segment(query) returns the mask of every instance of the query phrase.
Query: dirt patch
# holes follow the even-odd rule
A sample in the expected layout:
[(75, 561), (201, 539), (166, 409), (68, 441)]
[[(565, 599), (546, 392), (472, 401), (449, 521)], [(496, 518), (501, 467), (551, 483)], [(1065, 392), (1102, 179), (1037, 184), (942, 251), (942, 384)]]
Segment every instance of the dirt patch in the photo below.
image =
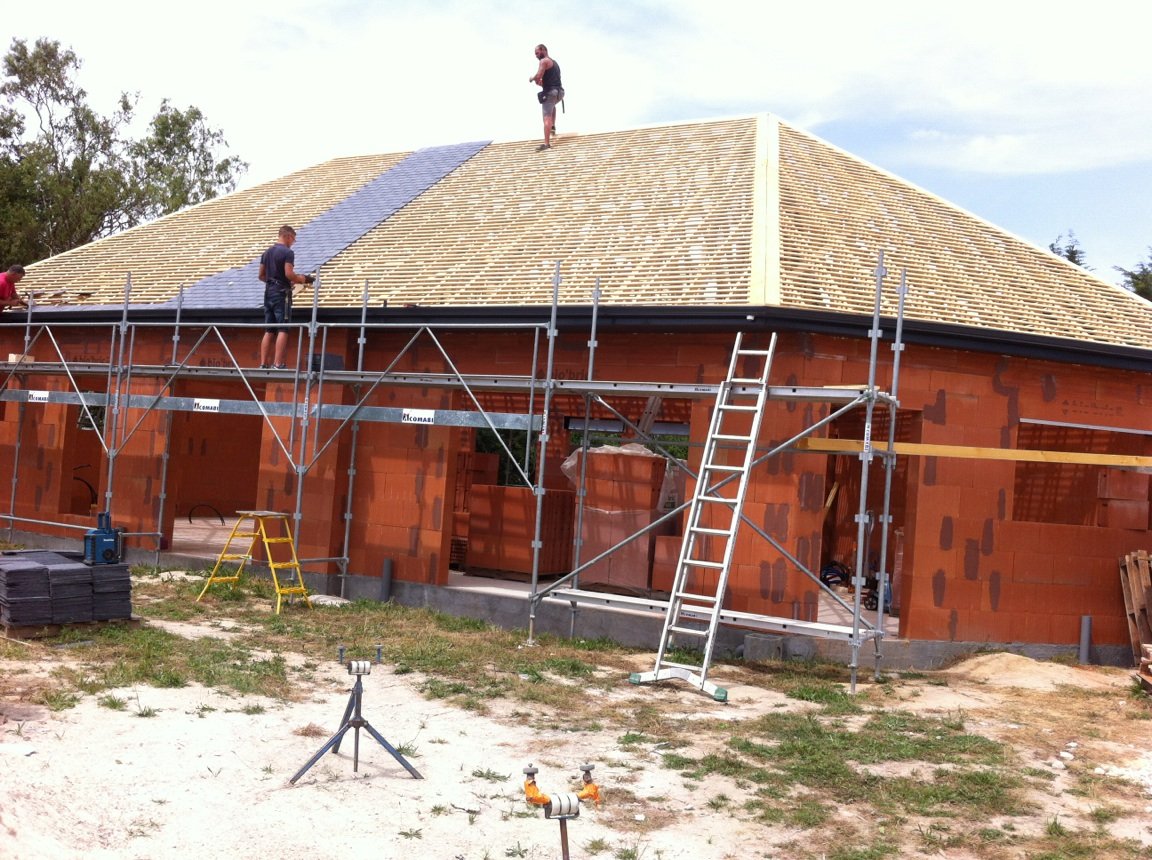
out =
[(1054, 690), (1062, 686), (1099, 690), (1130, 687), (1131, 681), (1129, 674), (1102, 667), (1076, 666), (1037, 661), (1017, 654), (998, 652), (976, 655), (940, 673), (945, 677), (966, 680), (977, 684), (1037, 690)]
[[(330, 660), (314, 670), (300, 701), (287, 702), (193, 686), (175, 689), (127, 688), (83, 697), (77, 706), (54, 712), (28, 701), (37, 684), (77, 658), (69, 651), (43, 649), (43, 660), (0, 663), (0, 832), (4, 857), (25, 860), (88, 858), (279, 857), (339, 858), (414, 854), (438, 859), (554, 858), (560, 855), (560, 826), (523, 802), (522, 768), (535, 763), (544, 792), (575, 791), (581, 764), (592, 762), (606, 800), (566, 825), (573, 857), (633, 857), (653, 860), (815, 856), (803, 830), (751, 819), (739, 811), (754, 789), (714, 775), (692, 780), (665, 766), (661, 744), (622, 740), (623, 731), (597, 719), (596, 708), (654, 709), (657, 720), (736, 726), (770, 713), (816, 710), (819, 706), (762, 686), (754, 667), (720, 666), (712, 678), (728, 688), (729, 703), (718, 703), (680, 683), (599, 691), (590, 716), (540, 718), (526, 702), (497, 702), (485, 717), (428, 699), (418, 691), (421, 677), (378, 666), (364, 680), (363, 717), (422, 774), (416, 780), (367, 731), (347, 733), (338, 753), (327, 753), (293, 785), (290, 781), (339, 727), (349, 701), (350, 677)], [(961, 715), (970, 732), (1012, 744), (1025, 766), (1044, 776), (1031, 799), (1038, 811), (1017, 828), (1039, 831), (1052, 819), (1088, 829), (1107, 798), (1084, 793), (1085, 780), (1126, 786), (1133, 799), (1132, 815), (1112, 818), (1107, 827), (1137, 845), (1152, 846), (1142, 809), (1152, 803), (1152, 761), (1144, 751), (1147, 723), (1136, 710), (1128, 672), (1042, 663), (1012, 655), (987, 653), (943, 671), (858, 688), (861, 701), (914, 713)], [(224, 623), (163, 622), (164, 629), (184, 637), (238, 635), (242, 630)], [(876, 824), (847, 803), (832, 808), (833, 825), (869, 834)], [(1020, 853), (935, 849), (929, 842), (898, 856), (1009, 857)], [(704, 732), (678, 751), (700, 755), (724, 750), (724, 735)], [(895, 762), (866, 768), (879, 777), (914, 778), (922, 771), (916, 763)], [(116, 711), (98, 703), (107, 696), (121, 703)], [(930, 834), (940, 822), (926, 820), (920, 830)]]

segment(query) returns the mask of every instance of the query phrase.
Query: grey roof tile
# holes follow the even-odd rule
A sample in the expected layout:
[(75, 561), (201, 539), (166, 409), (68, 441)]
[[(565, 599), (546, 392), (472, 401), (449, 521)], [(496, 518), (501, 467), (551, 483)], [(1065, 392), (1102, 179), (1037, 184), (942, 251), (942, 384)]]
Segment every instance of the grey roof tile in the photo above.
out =
[[(297, 229), (295, 270), (302, 272), (315, 271), (471, 158), (490, 143), (485, 141), (426, 148), (415, 152), (329, 209)], [(203, 278), (184, 293), (184, 307), (200, 309), (214, 308), (259, 307), (263, 300), (263, 286), (258, 279), (259, 258), (244, 265)], [(174, 298), (161, 306), (174, 307), (178, 300)]]

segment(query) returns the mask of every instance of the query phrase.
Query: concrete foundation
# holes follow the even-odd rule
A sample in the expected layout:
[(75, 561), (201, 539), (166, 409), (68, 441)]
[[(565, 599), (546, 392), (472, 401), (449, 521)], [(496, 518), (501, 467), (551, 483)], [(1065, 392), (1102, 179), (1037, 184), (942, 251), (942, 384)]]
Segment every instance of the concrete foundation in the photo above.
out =
[[(459, 582), (443, 587), (400, 581), (391, 582), (391, 599), (403, 606), (424, 607), (455, 616), (482, 619), (505, 629), (528, 631), (530, 602), (524, 583), (453, 576)], [(1080, 645), (912, 640), (887, 638), (881, 642), (879, 662), (873, 645), (867, 642), (860, 650), (857, 663), (862, 672), (896, 670), (937, 669), (980, 652), (1004, 651), (1042, 660), (1057, 658), (1077, 660)], [(573, 608), (567, 601), (545, 600), (538, 607), (534, 625), (535, 633), (589, 639), (606, 638), (627, 647), (657, 649), (664, 618), (659, 614), (606, 608), (584, 603)], [(715, 656), (760, 661), (818, 658), (848, 665), (852, 657), (849, 642), (793, 635), (779, 636), (723, 626), (718, 633)], [(343, 598), (381, 600), (383, 578), (351, 575), (344, 579)], [(1089, 644), (1089, 664), (1132, 667), (1131, 652), (1127, 647)], [(81, 540), (54, 539), (32, 533), (17, 533), (13, 539), (30, 547), (49, 549), (76, 549)], [(341, 588), (337, 577), (304, 573), (306, 586), (315, 593), (338, 594)], [(161, 566), (185, 566), (191, 569), (211, 569), (212, 559), (161, 553)], [(131, 564), (155, 565), (157, 553), (129, 549), (124, 559)]]
[[(393, 599), (401, 605), (425, 607), (456, 616), (481, 618), (506, 629), (528, 629), (529, 597), (522, 584), (475, 584), (476, 578), (462, 577), (469, 585), (438, 587), (400, 582), (393, 583)], [(973, 642), (951, 642), (886, 638), (881, 642), (879, 663), (874, 646), (868, 642), (859, 650), (858, 665), (868, 672), (878, 665), (883, 670), (938, 669), (972, 654), (1001, 650), (1041, 660), (1078, 657), (1079, 645)], [(536, 632), (590, 639), (605, 638), (630, 647), (656, 649), (664, 618), (659, 614), (617, 610), (586, 604), (577, 605), (575, 615), (567, 601), (545, 600), (540, 604), (534, 626)], [(821, 659), (849, 665), (852, 657), (849, 642), (793, 635), (776, 636), (723, 626), (718, 632), (715, 656), (753, 661), (803, 659)], [(1126, 647), (1090, 646), (1090, 664), (1131, 667), (1131, 653)], [(346, 578), (345, 597), (374, 599), (371, 592), (378, 587), (379, 579), (351, 576)]]

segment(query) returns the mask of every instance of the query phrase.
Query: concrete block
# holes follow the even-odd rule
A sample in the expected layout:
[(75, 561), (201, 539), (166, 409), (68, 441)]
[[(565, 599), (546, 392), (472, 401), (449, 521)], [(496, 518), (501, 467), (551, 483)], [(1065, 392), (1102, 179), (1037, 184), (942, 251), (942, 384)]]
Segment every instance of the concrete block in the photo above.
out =
[(747, 633), (744, 638), (744, 659), (751, 662), (758, 661), (776, 661), (784, 659), (783, 636), (754, 633)]

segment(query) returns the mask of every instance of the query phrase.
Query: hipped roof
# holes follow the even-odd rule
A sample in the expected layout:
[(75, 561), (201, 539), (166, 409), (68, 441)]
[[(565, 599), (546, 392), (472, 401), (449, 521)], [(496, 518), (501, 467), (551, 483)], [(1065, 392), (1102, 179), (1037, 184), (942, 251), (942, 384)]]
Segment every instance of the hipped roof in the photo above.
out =
[(263, 287), (256, 279), (256, 261), (283, 222), (297, 227), (296, 270), (320, 272), (320, 307), (347, 308), (414, 305), (425, 307), (526, 306), (551, 304), (555, 265), (561, 263), (560, 303), (587, 306), (598, 281), (601, 304), (676, 307), (762, 306), (833, 313), (872, 314), (879, 253), (889, 272), (881, 311), (895, 316), (899, 273), (906, 272), (908, 319), (1152, 350), (1152, 305), (1079, 267), (772, 116), (759, 115), (563, 137), (551, 150), (537, 153), (534, 141), (465, 143), (410, 152), (336, 159), (252, 188), (225, 196), (32, 265), (21, 288), (36, 291), (38, 301), (88, 306), (121, 304), (130, 274), (132, 304), (173, 305), (182, 287), (184, 305), (201, 309), (260, 308)]

